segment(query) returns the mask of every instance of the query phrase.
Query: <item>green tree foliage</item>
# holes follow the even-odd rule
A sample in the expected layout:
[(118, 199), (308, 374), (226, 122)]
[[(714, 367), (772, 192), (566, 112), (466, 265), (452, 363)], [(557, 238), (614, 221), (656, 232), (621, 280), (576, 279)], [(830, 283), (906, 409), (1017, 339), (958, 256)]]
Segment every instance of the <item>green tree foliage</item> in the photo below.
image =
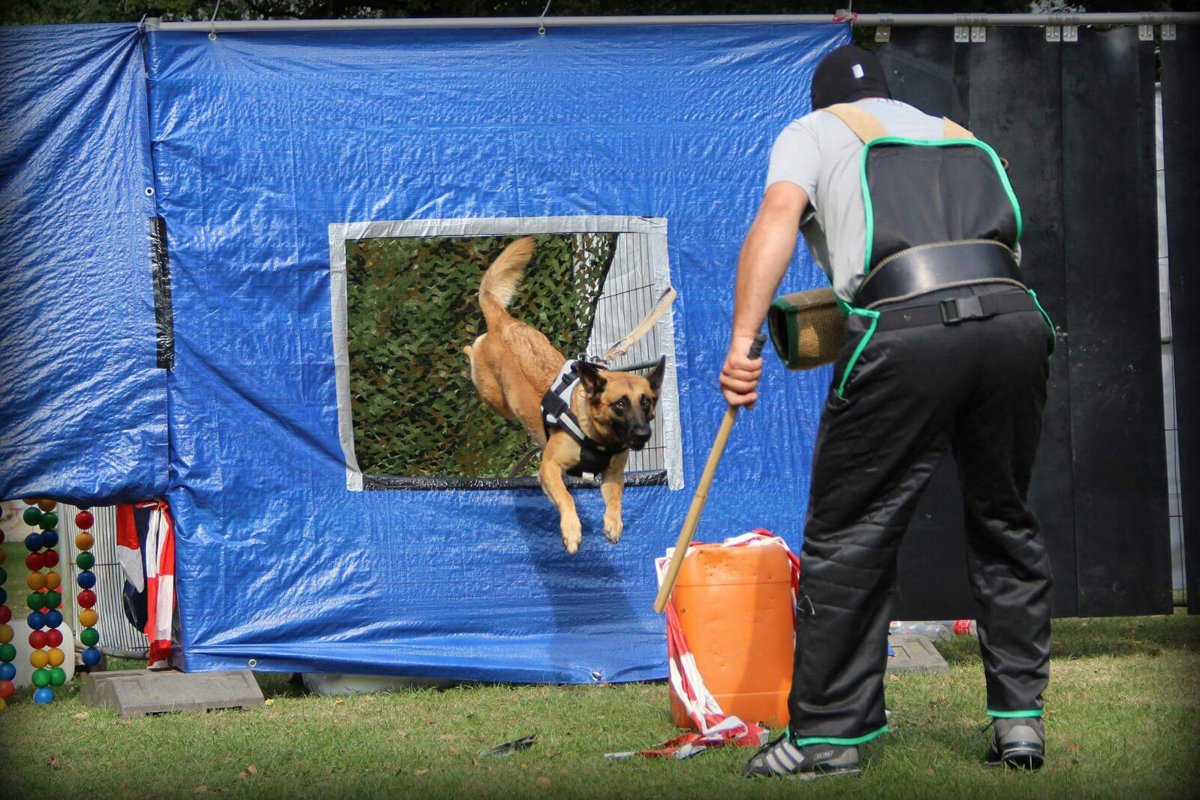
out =
[[(347, 242), (347, 278), (350, 375), (356, 456), (363, 473), (412, 477), (504, 477), (533, 445), (522, 427), (486, 408), (470, 380), (469, 363), (462, 349), (486, 330), (477, 299), (479, 283), (484, 270), (513, 238), (509, 237), (376, 239)], [(514, 316), (542, 331), (561, 352), (572, 357), (586, 350), (597, 300), (615, 251), (615, 234), (536, 236), (536, 250), (512, 306)], [(536, 474), (535, 461), (523, 473)]]

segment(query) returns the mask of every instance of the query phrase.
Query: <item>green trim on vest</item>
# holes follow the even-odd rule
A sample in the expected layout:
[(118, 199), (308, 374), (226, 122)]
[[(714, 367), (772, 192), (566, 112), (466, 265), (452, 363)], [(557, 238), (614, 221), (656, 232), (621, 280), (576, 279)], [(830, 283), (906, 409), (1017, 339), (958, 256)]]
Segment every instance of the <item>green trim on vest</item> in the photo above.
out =
[(881, 313), (875, 310), (854, 308), (847, 305), (848, 314), (866, 316), (871, 319), (870, 325), (854, 351), (842, 374), (841, 380), (836, 392), (839, 397), (844, 398), (844, 391), (850, 375), (860, 356), (874, 334)]
[[(1041, 304), (1034, 290), (1032, 289), (1026, 289), (1037, 309), (1041, 314), (1049, 329), (1054, 342), (1057, 342), (1057, 333), (1054, 325), (1050, 317)], [(1054, 355), (1052, 350), (1048, 358)]]
[(867, 162), (870, 150), (873, 146), (881, 144), (902, 144), (914, 146), (932, 147), (969, 145), (981, 148), (989, 155), (995, 167), (1003, 187), (1013, 207), (1016, 223), (1015, 244), (1019, 244), (1023, 231), (1023, 224), (1020, 206), (998, 155), (990, 145), (980, 140), (963, 138), (934, 140), (889, 136), (869, 140), (864, 145), (860, 161), (860, 177), (862, 189), (865, 215), (864, 274), (868, 274), (871, 268), (874, 239), (874, 215), (866, 171)]

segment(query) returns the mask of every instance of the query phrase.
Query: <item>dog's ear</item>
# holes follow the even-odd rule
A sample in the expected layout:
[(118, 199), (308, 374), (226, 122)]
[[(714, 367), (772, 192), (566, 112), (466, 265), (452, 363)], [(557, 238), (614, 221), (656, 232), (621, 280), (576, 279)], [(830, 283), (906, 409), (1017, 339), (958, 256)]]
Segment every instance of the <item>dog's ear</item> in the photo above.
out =
[(653, 369), (647, 376), (651, 389), (657, 394), (659, 391), (665, 375), (666, 358), (665, 355), (660, 357), (659, 361)]
[(593, 396), (598, 396), (603, 392), (607, 382), (605, 378), (601, 375), (599, 367), (592, 363), (580, 360), (576, 366), (576, 372), (580, 378), (584, 389), (587, 394)]

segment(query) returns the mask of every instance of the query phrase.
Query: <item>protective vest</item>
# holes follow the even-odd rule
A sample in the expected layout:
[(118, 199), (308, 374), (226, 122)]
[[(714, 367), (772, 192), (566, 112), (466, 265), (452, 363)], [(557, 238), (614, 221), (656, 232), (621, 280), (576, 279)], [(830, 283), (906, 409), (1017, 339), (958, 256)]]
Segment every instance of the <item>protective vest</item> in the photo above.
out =
[(571, 398), (575, 388), (581, 381), (577, 371), (578, 360), (567, 360), (541, 401), (541, 410), (546, 437), (556, 428), (564, 431), (579, 444), (581, 450), (580, 463), (565, 472), (569, 475), (592, 480), (607, 468), (616, 452), (605, 448), (584, 433), (576, 416), (571, 409)]
[[(933, 249), (979, 244), (991, 255), (1016, 269), (1015, 253), (1021, 234), (1021, 213), (1001, 160), (992, 148), (949, 119), (944, 120), (942, 139), (913, 139), (891, 136), (878, 120), (863, 108), (847, 103), (823, 109), (840, 118), (864, 143), (859, 167), (865, 218), (864, 275), (887, 263), (926, 255)], [(842, 315), (855, 314), (871, 318), (871, 324), (844, 371), (837, 391), (840, 395), (859, 355), (875, 331), (880, 312), (845, 303), (826, 288), (777, 297), (770, 309), (767, 323), (774, 345), (788, 367), (806, 369), (835, 360), (842, 344)], [(808, 246), (824, 242), (824, 233), (811, 213), (800, 224)], [(943, 276), (947, 287), (956, 284), (959, 263), (950, 259), (951, 274)], [(963, 265), (962, 282), (971, 282), (970, 265)]]
[[(852, 104), (837, 104), (824, 109), (843, 120), (864, 144), (860, 169), (866, 225), (863, 272), (868, 274), (883, 261), (913, 248), (954, 242), (993, 241), (1015, 251), (1021, 235), (1020, 208), (998, 155), (991, 147), (951, 120), (945, 119), (943, 139), (914, 139), (892, 136), (869, 112)], [(823, 236), (812, 215), (801, 226), (807, 241), (819, 240)]]

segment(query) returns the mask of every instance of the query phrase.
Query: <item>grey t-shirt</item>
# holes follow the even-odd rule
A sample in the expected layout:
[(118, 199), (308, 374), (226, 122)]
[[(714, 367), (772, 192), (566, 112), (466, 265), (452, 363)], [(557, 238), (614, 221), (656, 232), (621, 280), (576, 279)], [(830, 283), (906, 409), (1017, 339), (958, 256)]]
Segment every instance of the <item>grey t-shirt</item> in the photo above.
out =
[[(866, 227), (860, 175), (861, 141), (840, 118), (824, 111), (816, 111), (790, 123), (777, 138), (772, 152), (765, 186), (785, 180), (800, 186), (808, 195), (813, 213), (823, 235), (810, 238), (807, 243), (814, 258), (828, 276), (838, 296), (849, 303), (863, 279)], [(921, 139), (943, 139), (943, 123), (941, 118), (930, 116), (900, 101), (869, 98), (854, 103), (876, 118), (890, 135)]]

